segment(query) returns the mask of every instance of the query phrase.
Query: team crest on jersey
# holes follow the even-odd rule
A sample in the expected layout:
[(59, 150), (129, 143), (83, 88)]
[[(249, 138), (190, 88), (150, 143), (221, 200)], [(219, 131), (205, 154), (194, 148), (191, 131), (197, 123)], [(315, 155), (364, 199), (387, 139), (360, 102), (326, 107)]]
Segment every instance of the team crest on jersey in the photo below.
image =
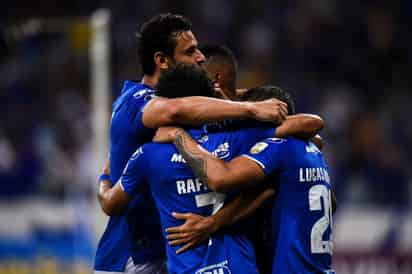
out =
[(227, 260), (223, 261), (223, 262), (208, 266), (205, 267), (196, 271), (195, 274), (232, 274), (228, 266), (228, 262)]
[(268, 144), (264, 142), (261, 142), (257, 143), (252, 147), (250, 151), (252, 155), (253, 154), (257, 154), (261, 152), (267, 148), (268, 146)]

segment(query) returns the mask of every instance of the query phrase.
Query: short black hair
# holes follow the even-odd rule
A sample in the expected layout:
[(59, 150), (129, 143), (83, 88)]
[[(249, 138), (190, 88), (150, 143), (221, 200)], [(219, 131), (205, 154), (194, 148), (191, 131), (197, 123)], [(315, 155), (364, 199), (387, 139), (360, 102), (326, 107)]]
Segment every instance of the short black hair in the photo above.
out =
[(220, 56), (226, 58), (228, 58), (226, 59), (234, 62), (232, 63), (237, 63), (234, 55), (232, 51), (227, 47), (223, 45), (204, 45), (200, 47), (200, 49), (205, 57), (208, 58), (212, 56)]
[(283, 102), (287, 103), (288, 107), (288, 114), (290, 115), (295, 114), (295, 105), (292, 96), (287, 92), (276, 86), (271, 86), (266, 85), (252, 88), (245, 92), (241, 97), (241, 101), (253, 101), (253, 102), (266, 100), (275, 98)]
[(155, 52), (162, 52), (168, 56), (173, 57), (176, 44), (176, 36), (180, 33), (186, 31), (190, 31), (192, 26), (191, 22), (188, 19), (181, 15), (168, 13), (166, 14), (160, 14), (143, 23), (140, 29), (136, 35), (138, 46), (137, 51), (143, 73), (149, 75), (153, 75), (156, 67), (153, 57)]
[(211, 63), (217, 63), (217, 65), (222, 66), (226, 69), (228, 75), (227, 75), (229, 79), (225, 79), (231, 89), (236, 90), (236, 80), (237, 76), (238, 66), (235, 56), (231, 50), (227, 47), (223, 45), (205, 45), (200, 48), (200, 50), (206, 58), (206, 64)]
[(161, 74), (158, 83), (156, 87), (156, 95), (169, 98), (173, 98), (193, 96), (202, 96), (211, 97), (214, 95), (214, 91), (212, 83), (210, 79), (209, 79), (205, 70), (198, 66), (193, 64), (185, 64), (181, 63), (174, 66)]

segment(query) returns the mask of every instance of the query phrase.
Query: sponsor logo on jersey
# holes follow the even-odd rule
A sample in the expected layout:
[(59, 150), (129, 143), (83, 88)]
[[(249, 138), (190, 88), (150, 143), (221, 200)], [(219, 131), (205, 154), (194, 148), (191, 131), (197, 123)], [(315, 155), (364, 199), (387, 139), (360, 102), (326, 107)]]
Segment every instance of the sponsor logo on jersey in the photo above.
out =
[[(230, 146), (228, 142), (226, 142), (224, 143), (219, 145), (216, 150), (214, 150), (211, 154), (221, 159), (224, 159), (230, 156)], [(185, 164), (186, 162), (182, 155), (178, 153), (173, 153), (173, 154), (170, 160), (173, 163), (183, 163)]]
[(228, 262), (226, 259), (226, 261), (208, 266), (205, 267), (196, 271), (195, 274), (230, 274), (232, 273), (229, 268), (228, 266)]
[(177, 153), (173, 153), (172, 157), (170, 161), (173, 163), (186, 163), (186, 162), (182, 155)]
[(224, 159), (230, 156), (230, 147), (228, 142), (226, 142), (224, 143), (219, 145), (217, 149), (216, 150), (212, 152), (212, 155), (221, 159)]
[(264, 142), (261, 142), (257, 143), (252, 147), (250, 151), (252, 155), (253, 154), (257, 154), (261, 152), (267, 148), (268, 146), (268, 144)]

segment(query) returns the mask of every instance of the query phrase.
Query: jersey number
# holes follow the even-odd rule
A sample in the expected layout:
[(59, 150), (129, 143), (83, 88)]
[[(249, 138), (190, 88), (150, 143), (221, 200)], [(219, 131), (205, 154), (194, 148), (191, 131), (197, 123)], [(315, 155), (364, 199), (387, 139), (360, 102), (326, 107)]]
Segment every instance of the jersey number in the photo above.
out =
[(223, 206), (225, 198), (225, 194), (221, 193), (209, 192), (210, 193), (200, 194), (195, 196), (196, 206), (198, 207), (202, 207), (210, 205), (213, 205), (213, 208), (212, 215), (216, 213)]
[(322, 210), (322, 203), (323, 205), (323, 211), (324, 215), (316, 221), (311, 230), (311, 252), (318, 254), (325, 253), (332, 254), (333, 246), (332, 241), (328, 240), (323, 240), (323, 235), (328, 228), (332, 228), (331, 196), (330, 190), (326, 186), (322, 185), (315, 185), (310, 188), (309, 193), (309, 206), (311, 211), (318, 211)]

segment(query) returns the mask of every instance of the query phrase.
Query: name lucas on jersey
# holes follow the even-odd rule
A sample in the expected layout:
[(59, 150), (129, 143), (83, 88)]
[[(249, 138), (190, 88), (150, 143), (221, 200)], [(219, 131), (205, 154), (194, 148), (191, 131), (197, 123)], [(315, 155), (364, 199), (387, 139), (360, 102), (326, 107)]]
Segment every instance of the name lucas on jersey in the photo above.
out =
[(328, 172), (325, 168), (299, 168), (299, 182), (313, 182), (324, 181), (330, 184), (330, 178)]

